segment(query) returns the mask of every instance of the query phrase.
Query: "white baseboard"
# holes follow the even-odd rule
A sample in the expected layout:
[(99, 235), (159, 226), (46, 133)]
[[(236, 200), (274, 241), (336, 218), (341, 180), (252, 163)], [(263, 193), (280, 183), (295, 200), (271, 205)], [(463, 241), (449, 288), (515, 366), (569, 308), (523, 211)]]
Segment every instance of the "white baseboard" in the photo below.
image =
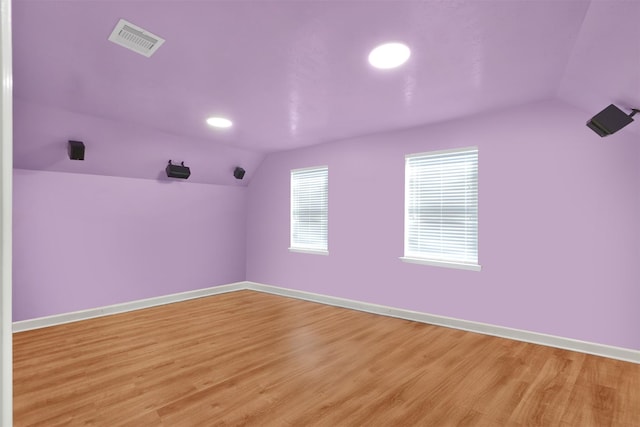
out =
[(636, 350), (588, 342), (529, 331), (430, 314), (335, 297), (251, 282), (245, 282), (247, 289), (310, 301), (335, 306), (435, 325), (500, 337), (595, 355), (640, 364), (640, 351)]
[(135, 310), (240, 290), (250, 290), (356, 310), (381, 315), (500, 337), (600, 356), (640, 364), (640, 350), (628, 349), (523, 330), (402, 309), (347, 299), (247, 281), (235, 283), (119, 304), (92, 309), (20, 321), (13, 323), (13, 332), (19, 332)]
[(235, 283), (179, 293), (145, 299), (79, 311), (13, 322), (13, 333), (46, 327), (115, 314), (167, 304), (239, 290), (246, 289), (246, 282)]

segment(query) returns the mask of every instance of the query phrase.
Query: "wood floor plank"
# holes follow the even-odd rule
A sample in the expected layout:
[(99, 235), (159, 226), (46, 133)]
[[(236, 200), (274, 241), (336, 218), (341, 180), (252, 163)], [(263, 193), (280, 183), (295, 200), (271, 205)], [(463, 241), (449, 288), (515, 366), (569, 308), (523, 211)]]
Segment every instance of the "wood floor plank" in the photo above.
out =
[(213, 426), (217, 425), (294, 426), (415, 426), (502, 426), (549, 425), (572, 426), (640, 426), (640, 365), (525, 343), (249, 291), (231, 293), (15, 334), (14, 341), (14, 426)]

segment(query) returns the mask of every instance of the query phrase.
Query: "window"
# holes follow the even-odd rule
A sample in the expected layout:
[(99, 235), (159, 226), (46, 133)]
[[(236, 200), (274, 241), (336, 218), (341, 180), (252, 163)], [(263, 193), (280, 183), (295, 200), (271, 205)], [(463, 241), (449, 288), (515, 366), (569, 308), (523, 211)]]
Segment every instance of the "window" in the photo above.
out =
[(290, 250), (295, 251), (328, 254), (328, 166), (291, 170), (291, 221)]
[(476, 147), (469, 148), (407, 155), (405, 161), (405, 230), (404, 261), (472, 270), (480, 270), (478, 263), (478, 151)]

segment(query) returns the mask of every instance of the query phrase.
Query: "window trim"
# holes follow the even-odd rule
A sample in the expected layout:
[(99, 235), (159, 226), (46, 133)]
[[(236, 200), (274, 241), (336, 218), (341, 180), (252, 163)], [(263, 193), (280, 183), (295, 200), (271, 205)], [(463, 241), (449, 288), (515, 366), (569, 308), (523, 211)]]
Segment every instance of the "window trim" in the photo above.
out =
[(481, 264), (463, 263), (443, 261), (439, 261), (432, 259), (408, 257), (404, 257), (399, 257), (400, 260), (407, 263), (419, 264), (426, 265), (442, 267), (454, 269), (466, 270), (477, 271), (481, 271)]
[(290, 247), (287, 249), (291, 252), (307, 254), (330, 255), (329, 254), (328, 250), (322, 250), (306, 249), (294, 247)]
[[(409, 184), (408, 175), (407, 160), (413, 158), (418, 157), (444, 155), (473, 150), (476, 150), (477, 161), (479, 161), (479, 150), (477, 146), (466, 147), (415, 153), (405, 155), (405, 172), (404, 215), (403, 256), (398, 258), (403, 262), (426, 265), (456, 269), (476, 271), (481, 271), (481, 266), (478, 259), (476, 263), (471, 262), (455, 261), (443, 259), (420, 257), (414, 254), (407, 256), (407, 243), (409, 236), (408, 205)], [(476, 235), (476, 244), (479, 244), (479, 228)]]

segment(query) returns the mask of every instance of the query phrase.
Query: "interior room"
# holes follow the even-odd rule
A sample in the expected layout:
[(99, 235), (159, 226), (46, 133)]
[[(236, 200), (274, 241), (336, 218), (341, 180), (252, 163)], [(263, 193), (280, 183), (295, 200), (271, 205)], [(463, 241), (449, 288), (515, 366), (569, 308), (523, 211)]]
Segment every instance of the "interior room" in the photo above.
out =
[[(488, 425), (640, 425), (640, 124), (632, 122), (640, 103), (640, 2), (620, 0), (290, 1), (3, 1), (4, 25), (11, 14), (11, 119), (3, 113), (3, 129), (12, 129), (13, 166), (3, 172), (4, 183), (11, 182), (9, 255), (5, 254), (3, 290), (9, 289), (14, 348), (13, 425)], [(413, 255), (410, 160), (449, 155), (473, 149), (473, 210), (472, 260), (426, 259)], [(125, 359), (114, 367), (135, 377), (124, 389), (91, 382), (85, 366), (59, 382), (43, 380), (54, 370), (74, 369), (68, 356), (47, 368), (47, 352), (77, 345), (78, 359), (84, 357), (79, 333), (84, 324), (89, 341), (130, 335), (127, 325), (137, 325), (140, 359), (154, 360), (156, 344), (167, 353), (197, 342), (206, 353), (192, 382), (174, 380), (142, 387), (146, 373), (126, 366), (127, 349), (110, 342)], [(296, 244), (294, 174), (319, 170), (326, 174), (321, 248)], [(299, 379), (294, 389), (279, 389), (290, 377), (267, 378), (261, 370), (220, 374), (205, 358), (231, 369), (234, 353), (260, 358), (287, 354), (292, 363), (271, 365)], [(432, 372), (468, 372), (469, 377), (496, 370), (493, 386), (466, 395), (454, 379), (430, 390)], [(341, 384), (358, 384), (361, 378), (350, 363), (361, 354), (366, 375), (381, 375), (358, 400)], [(78, 400), (84, 389), (71, 386), (76, 380), (103, 388), (105, 402), (127, 395), (119, 405)], [(203, 335), (162, 347), (163, 332), (144, 331), (153, 324), (188, 339), (188, 325)], [(374, 47), (400, 46), (398, 64), (375, 64)], [(346, 351), (337, 356), (323, 334), (343, 331)], [(185, 350), (180, 361), (167, 362), (180, 372), (195, 355)], [(401, 372), (374, 363), (404, 348), (392, 362)], [(425, 403), (440, 391), (457, 403)], [(77, 402), (72, 407), (54, 397), (59, 388)], [(545, 382), (533, 374), (565, 379), (562, 386)], [(450, 351), (450, 359), (437, 366), (430, 358)], [(439, 341), (445, 333), (453, 334), (449, 345)], [(417, 237), (427, 235), (417, 218)], [(507, 393), (518, 398), (504, 407)], [(223, 389), (212, 377), (225, 376)], [(291, 337), (285, 350), (279, 337)]]

